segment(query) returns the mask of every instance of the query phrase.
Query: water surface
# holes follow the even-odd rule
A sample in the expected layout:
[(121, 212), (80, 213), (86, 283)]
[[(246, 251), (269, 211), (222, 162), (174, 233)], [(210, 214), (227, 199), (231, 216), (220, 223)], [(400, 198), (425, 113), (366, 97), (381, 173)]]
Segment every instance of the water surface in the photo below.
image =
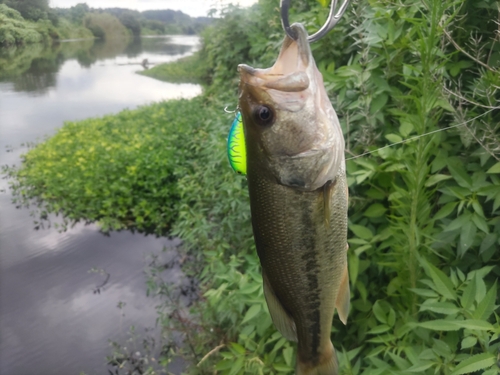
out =
[[(130, 325), (135, 325), (139, 333), (155, 324), (155, 301), (147, 297), (143, 267), (148, 261), (148, 256), (174, 244), (167, 239), (135, 234), (125, 231), (103, 236), (95, 225), (79, 224), (61, 234), (53, 227), (35, 230), (30, 209), (18, 208), (13, 204), (6, 179), (1, 179), (0, 184), (0, 375), (61, 374), (107, 374), (105, 356), (110, 354), (108, 339), (125, 340)], [(22, 49), (0, 51), (0, 164), (19, 165), (21, 156), (27, 149), (23, 144), (39, 141), (55, 132), (64, 122), (105, 115), (157, 101), (198, 95), (202, 90), (198, 85), (165, 83), (134, 73), (144, 68), (139, 64), (145, 59), (154, 64), (173, 60), (190, 54), (197, 46), (198, 38), (180, 36), (171, 38), (144, 38), (133, 42), (113, 41), (102, 43), (91, 41), (71, 41), (49, 48), (34, 46)], [(111, 276), (100, 293), (94, 293), (95, 288), (105, 280), (104, 272)], [(181, 279), (179, 270), (172, 270), (168, 277), (172, 282)], [(103, 270), (103, 274), (88, 272), (93, 268)]]

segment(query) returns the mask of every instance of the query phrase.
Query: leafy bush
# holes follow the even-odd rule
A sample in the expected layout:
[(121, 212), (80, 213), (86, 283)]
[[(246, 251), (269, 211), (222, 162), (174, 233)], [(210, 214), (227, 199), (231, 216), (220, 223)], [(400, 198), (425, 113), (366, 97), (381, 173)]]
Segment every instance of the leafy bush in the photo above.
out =
[[(353, 297), (349, 324), (345, 327), (334, 321), (333, 344), (338, 350), (343, 374), (464, 374), (483, 369), (487, 375), (497, 373), (495, 358), (499, 346), (500, 325), (496, 279), (500, 274), (498, 249), (500, 228), (500, 163), (499, 72), (492, 66), (483, 67), (499, 49), (498, 43), (486, 38), (468, 53), (457, 53), (456, 40), (464, 40), (463, 33), (493, 35), (496, 12), (492, 11), (493, 1), (472, 5), (451, 1), (412, 1), (400, 6), (384, 1), (359, 2), (334, 31), (313, 46), (316, 59), (341, 119), (350, 155), (372, 152), (370, 156), (350, 160), (347, 167), (350, 187), (349, 266)], [(215, 161), (224, 156), (202, 151), (196, 157), (207, 167), (186, 175), (178, 186), (192, 198), (182, 207), (172, 233), (180, 236), (193, 251), (204, 248), (204, 268), (201, 274), (204, 293), (199, 308), (192, 311), (198, 330), (183, 331), (190, 341), (201, 343), (197, 351), (187, 347), (183, 353), (201, 365), (190, 369), (190, 373), (211, 373), (216, 369), (220, 374), (293, 372), (292, 347), (271, 326), (260, 286), (259, 268), (251, 240), (248, 207), (225, 196), (241, 197), (246, 194), (235, 175), (235, 185), (226, 187), (226, 166)], [(209, 91), (232, 90), (236, 85), (235, 65), (240, 62), (269, 67), (269, 50), (277, 54), (272, 27), (255, 27), (262, 19), (269, 20), (269, 15), (259, 17), (260, 7), (245, 12), (235, 9), (204, 34), (204, 50), (213, 84)], [(311, 30), (322, 24), (325, 11), (311, 5), (310, 11), (300, 15)], [(223, 134), (219, 134), (205, 149), (223, 149)], [(385, 145), (418, 136), (413, 142), (374, 151)], [(160, 319), (179, 329), (175, 321), (164, 315)], [(227, 128), (228, 118), (210, 129)], [(424, 135), (450, 126), (458, 126), (445, 132)], [(224, 195), (210, 196), (220, 190)], [(474, 18), (463, 17), (473, 12)]]
[(84, 26), (91, 30), (94, 35), (99, 38), (107, 38), (111, 39), (116, 38), (128, 38), (130, 35), (125, 26), (114, 16), (110, 14), (106, 13), (99, 13), (93, 12), (85, 15), (83, 20)]
[(147, 76), (168, 82), (181, 83), (201, 83), (206, 77), (206, 72), (203, 66), (200, 65), (200, 55), (198, 52), (194, 54), (175, 61), (174, 62), (157, 65), (147, 70), (139, 71), (138, 74)]
[[(88, 30), (79, 25), (71, 24), (66, 20), (62, 19), (57, 21), (45, 19), (40, 19), (36, 22), (28, 21), (23, 18), (19, 12), (6, 6), (5, 4), (0, 4), (0, 45), (7, 46), (48, 42), (64, 38), (92, 37)], [(54, 27), (55, 22), (58, 27)]]
[(15, 194), (19, 194), (19, 204), (35, 197), (43, 204), (43, 210), (64, 214), (66, 224), (79, 220), (99, 221), (103, 231), (114, 229), (131, 228), (158, 234), (165, 234), (176, 214), (174, 208), (177, 203), (179, 192), (174, 182), (179, 169), (186, 160), (185, 150), (175, 147), (179, 143), (183, 144), (201, 121), (200, 115), (187, 110), (195, 103), (186, 100), (159, 104), (134, 111), (125, 111), (116, 116), (108, 116), (101, 119), (91, 119), (76, 123), (68, 123), (54, 136), (30, 151), (24, 157), (23, 169), (16, 171), (10, 170), (18, 182), (12, 186)]
[(6, 45), (4, 46), (19, 44), (27, 44), (40, 42), (44, 41), (44, 37), (39, 31), (39, 27), (34, 23), (25, 21), (22, 17), (19, 12), (8, 7), (4, 4), (0, 4), (0, 45)]
[[(329, 35), (313, 45), (315, 57), (341, 121), (347, 144), (347, 166), (350, 191), (349, 258), (352, 306), (347, 327), (334, 320), (332, 339), (337, 350), (342, 374), (467, 374), (481, 370), (488, 375), (496, 374), (496, 354), (500, 346), (500, 322), (498, 300), (500, 209), (500, 73), (494, 64), (500, 53), (499, 41), (493, 37), (498, 13), (495, 1), (409, 0), (404, 5), (384, 0), (367, 0), (353, 3), (345, 18)], [(66, 125), (56, 137), (28, 152), (23, 169), (9, 172), (18, 179), (13, 188), (25, 198), (40, 197), (51, 210), (75, 210), (72, 218), (101, 219), (106, 228), (140, 227), (164, 229), (172, 224), (169, 234), (182, 237), (186, 251), (197, 260), (184, 269), (200, 281), (201, 297), (188, 312), (173, 314), (164, 281), (155, 273), (149, 283), (150, 292), (166, 298), (157, 318), (176, 344), (176, 332), (182, 332), (185, 345), (176, 345), (176, 355), (183, 355), (193, 363), (187, 373), (252, 374), (293, 373), (293, 345), (281, 337), (272, 326), (262, 292), (259, 265), (253, 244), (245, 179), (232, 174), (225, 159), (225, 140), (232, 118), (222, 108), (236, 106), (236, 64), (243, 62), (267, 68), (276, 56), (282, 33), (274, 1), (264, 0), (248, 10), (230, 9), (204, 33), (201, 57), (212, 83), (203, 96), (192, 101), (171, 102), (100, 119)], [(328, 13), (313, 0), (303, 3), (292, 19), (300, 17), (309, 30), (316, 30)], [(91, 216), (87, 208), (76, 211), (76, 200), (86, 199), (86, 187), (91, 193), (85, 206), (98, 207)], [(160, 176), (172, 178), (162, 185)], [(159, 134), (157, 129), (164, 129), (168, 135)], [(136, 141), (140, 144), (137, 152), (133, 150)]]

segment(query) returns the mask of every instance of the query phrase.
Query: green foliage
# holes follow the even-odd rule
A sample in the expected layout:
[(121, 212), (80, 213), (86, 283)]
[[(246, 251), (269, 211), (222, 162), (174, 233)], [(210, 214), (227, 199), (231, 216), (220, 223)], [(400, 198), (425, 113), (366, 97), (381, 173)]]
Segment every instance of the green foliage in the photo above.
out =
[(128, 111), (101, 119), (91, 119), (77, 123), (68, 123), (53, 137), (24, 155), (24, 167), (18, 171), (10, 171), (18, 182), (12, 186), (15, 194), (19, 195), (19, 203), (38, 198), (43, 203), (42, 210), (64, 214), (66, 224), (80, 220), (98, 221), (104, 231), (120, 229), (127, 227), (158, 234), (165, 234), (173, 220), (179, 192), (175, 184), (177, 173), (186, 159), (186, 151), (175, 146), (186, 142), (200, 120), (200, 114), (189, 112), (186, 108), (192, 106), (194, 102), (179, 101), (160, 104), (132, 112)]
[[(411, 1), (403, 7), (384, 1), (359, 2), (334, 31), (312, 47), (345, 131), (349, 154), (361, 154), (410, 137), (423, 136), (412, 142), (374, 152), (371, 156), (350, 160), (347, 167), (351, 193), (349, 266), (352, 296), (352, 308), (346, 328), (335, 320), (332, 336), (344, 374), (459, 374), (482, 370), (489, 374), (496, 373), (494, 358), (499, 347), (500, 326), (496, 280), (500, 274), (498, 253), (500, 228), (498, 163), (500, 157), (498, 73), (493, 66), (485, 70), (479, 62), (462, 53), (461, 76), (450, 62), (457, 59), (457, 50), (452, 42), (465, 30), (493, 31), (496, 12), (484, 6), (473, 9), (483, 24), (462, 16), (471, 10), (459, 2)], [(204, 249), (204, 268), (201, 274), (204, 296), (194, 318), (203, 333), (191, 332), (190, 342), (203, 342), (206, 351), (186, 350), (185, 354), (196, 361), (211, 349), (220, 348), (189, 373), (210, 373), (215, 369), (222, 374), (293, 372), (292, 347), (276, 333), (270, 324), (260, 288), (259, 270), (249, 232), (248, 208), (221, 196), (211, 197), (210, 191), (224, 191), (225, 171), (214, 166), (185, 176), (189, 182), (179, 186), (191, 198), (189, 206), (180, 206), (179, 220), (174, 224), (173, 233), (185, 239), (187, 248)], [(260, 2), (260, 6), (246, 11), (234, 9), (205, 32), (203, 51), (213, 82), (207, 93), (235, 90), (237, 79), (235, 66), (242, 62), (261, 67), (270, 66), (270, 50), (276, 58), (277, 50), (272, 27), (258, 23), (274, 18), (271, 13), (261, 16), (267, 2)], [(310, 10), (299, 15), (309, 29), (322, 25), (326, 11), (311, 5)], [(496, 51), (499, 46), (488, 39), (485, 47), (478, 45), (474, 48)], [(425, 136), (429, 132), (463, 123), (456, 129)], [(221, 155), (205, 155), (198, 155), (205, 165)], [(210, 149), (223, 148), (222, 139), (206, 144)], [(229, 195), (238, 196), (242, 189), (237, 185)], [(216, 332), (211, 340), (205, 336), (209, 329)], [(476, 51), (470, 51), (471, 56), (482, 56)]]
[(162, 22), (153, 20), (148, 20), (144, 19), (143, 21), (142, 19), (142, 27), (141, 31), (142, 35), (161, 35), (165, 34), (165, 26)]
[(161, 10), (148, 10), (142, 12), (143, 21), (143, 26), (152, 30), (160, 31), (159, 24), (161, 27), (162, 33), (171, 34), (197, 34), (213, 21), (211, 18), (203, 17), (198, 17), (194, 18), (180, 11), (168, 9), (163, 9)]
[(19, 12), (8, 7), (4, 4), (0, 4), (0, 45), (8, 46), (18, 44), (28, 44), (42, 42), (47, 40), (44, 30), (40, 25), (33, 22), (29, 22), (24, 20)]
[(105, 39), (113, 39), (118, 38), (125, 39), (129, 37), (130, 35), (125, 26), (121, 23), (119, 19), (112, 15), (108, 13), (97, 13), (93, 12), (85, 15), (83, 22), (85, 27), (91, 30), (91, 31), (95, 37)]
[(66, 20), (57, 18), (57, 27), (54, 27), (54, 23), (46, 19), (42, 19), (36, 22), (25, 20), (19, 12), (6, 6), (5, 4), (0, 4), (0, 45), (7, 46), (41, 43), (49, 43), (56, 40), (67, 38), (87, 38), (92, 36), (88, 30), (79, 25), (73, 24)]
[(138, 74), (147, 76), (164, 81), (178, 83), (186, 82), (193, 83), (200, 83), (205, 79), (206, 71), (205, 67), (200, 62), (200, 55), (198, 52), (190, 56), (185, 57), (174, 62), (157, 65), (152, 68), (147, 70), (139, 71)]
[(23, 18), (33, 21), (37, 21), (41, 19), (47, 19), (49, 10), (49, 0), (4, 0), (5, 5), (16, 10), (20, 12)]
[[(500, 75), (495, 62), (500, 50), (498, 39), (492, 38), (499, 9), (495, 1), (409, 0), (404, 5), (386, 0), (367, 0), (353, 3), (341, 22), (329, 35), (311, 46), (343, 128), (347, 145), (346, 157), (370, 153), (347, 161), (350, 196), (349, 268), (351, 287), (351, 309), (347, 327), (334, 320), (331, 337), (337, 350), (342, 374), (431, 374), (458, 375), (481, 371), (487, 375), (497, 374), (495, 359), (500, 346), (500, 324), (497, 280), (500, 275), (500, 111)], [(152, 274), (148, 291), (166, 300), (159, 310), (158, 322), (170, 333), (176, 355), (183, 355), (194, 364), (186, 371), (191, 374), (255, 374), (294, 373), (294, 346), (280, 336), (272, 326), (262, 292), (259, 264), (252, 239), (246, 181), (231, 172), (226, 160), (225, 141), (232, 118), (222, 108), (236, 106), (237, 63), (267, 68), (277, 56), (282, 32), (274, 1), (262, 0), (248, 11), (230, 7), (204, 34), (200, 56), (212, 84), (200, 99), (162, 104), (66, 126), (55, 137), (29, 152), (22, 169), (9, 171), (15, 177), (14, 190), (27, 199), (39, 196), (51, 211), (61, 211), (73, 219), (101, 220), (105, 229), (129, 227), (168, 233), (183, 239), (185, 252), (194, 260), (186, 263), (185, 271), (200, 282), (200, 298), (188, 312), (177, 306), (173, 314), (169, 292), (159, 273)], [(290, 15), (315, 31), (324, 21), (327, 11), (318, 1), (305, 1)], [(184, 345), (174, 345), (178, 331), (184, 335)], [(388, 148), (383, 146), (407, 139), (411, 140)]]

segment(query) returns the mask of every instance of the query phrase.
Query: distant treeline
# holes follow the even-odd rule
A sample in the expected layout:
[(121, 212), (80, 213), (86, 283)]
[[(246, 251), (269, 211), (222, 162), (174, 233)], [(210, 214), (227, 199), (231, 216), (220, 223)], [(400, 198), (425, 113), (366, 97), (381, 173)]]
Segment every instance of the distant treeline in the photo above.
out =
[(104, 38), (128, 36), (173, 34), (197, 34), (206, 26), (211, 23), (212, 18), (204, 17), (193, 18), (181, 11), (167, 10), (153, 10), (142, 12), (121, 8), (113, 8), (99, 9), (91, 8), (85, 3), (81, 3), (69, 8), (50, 8), (48, 0), (0, 0), (0, 45), (26, 44), (44, 41), (81, 37), (89, 37)]

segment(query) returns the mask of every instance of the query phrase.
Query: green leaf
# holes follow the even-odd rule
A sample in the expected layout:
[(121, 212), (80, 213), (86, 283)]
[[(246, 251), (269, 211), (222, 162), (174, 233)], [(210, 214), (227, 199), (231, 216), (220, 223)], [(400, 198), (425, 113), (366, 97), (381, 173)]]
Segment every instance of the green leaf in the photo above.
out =
[(273, 363), (273, 367), (276, 371), (280, 372), (284, 372), (289, 373), (294, 370), (293, 369), (291, 366), (284, 364), (275, 363), (274, 365)]
[(429, 289), (413, 288), (408, 289), (418, 295), (429, 298), (435, 298), (440, 296), (435, 292), (432, 290)]
[(497, 241), (498, 235), (497, 233), (488, 233), (484, 238), (481, 244), (479, 252), (481, 254), (491, 248), (495, 243)]
[(465, 289), (462, 295), (461, 300), (461, 305), (466, 309), (470, 309), (470, 308), (473, 304), (475, 299), (476, 289), (476, 279), (477, 278), (473, 277)]
[(471, 221), (471, 217), (472, 215), (469, 211), (465, 211), (464, 213), (452, 221), (444, 230), (445, 231), (451, 231), (462, 228), (465, 224)]
[(382, 307), (380, 301), (376, 301), (374, 305), (373, 306), (373, 312), (376, 318), (382, 323), (387, 323), (387, 318), (383, 308)]
[(459, 159), (455, 158), (451, 158), (447, 164), (450, 171), (453, 177), (461, 187), (470, 188), (472, 187), (472, 179), (470, 175), (466, 171), (463, 166), (463, 163)]
[(292, 347), (288, 347), (283, 350), (283, 356), (287, 365), (290, 366), (292, 366), (292, 362), (294, 349)]
[(352, 285), (356, 284), (357, 276), (358, 278), (359, 263), (359, 259), (357, 255), (353, 252), (349, 252), (348, 258), (349, 258), (348, 264), (349, 272), (349, 278)]
[(230, 371), (228, 374), (229, 375), (234, 375), (238, 374), (243, 367), (245, 358), (243, 357), (239, 357), (235, 362), (234, 360)]
[(473, 314), (473, 318), (484, 320), (488, 319), (494, 311), (496, 306), (495, 304), (497, 297), (497, 281), (493, 285), (482, 300), (478, 304), (476, 309)]
[(402, 139), (399, 135), (393, 134), (389, 134), (384, 137), (387, 139), (392, 143), (398, 143), (402, 141)]
[(413, 131), (414, 127), (412, 123), (404, 120), (402, 118), (401, 123), (399, 130), (400, 134), (404, 137), (408, 137), (411, 133)]
[(256, 316), (260, 313), (262, 309), (262, 305), (259, 303), (252, 305), (248, 310), (242, 322), (242, 325)]
[(453, 322), (456, 324), (461, 328), (464, 328), (472, 330), (485, 331), (492, 330), (494, 329), (493, 325), (483, 320), (477, 320), (467, 319), (469, 320), (457, 321)]
[(350, 227), (349, 228), (356, 236), (366, 240), (370, 240), (373, 238), (373, 234), (371, 230), (369, 228), (359, 225), (352, 224), (348, 226)]
[(246, 351), (246, 350), (242, 345), (232, 342), (234, 343), (230, 343), (230, 348), (237, 352), (236, 353), (240, 354), (244, 354)]
[(485, 283), (483, 279), (485, 275), (481, 275), (479, 272), (475, 272), (476, 284), (476, 290), (475, 299), (477, 303), (481, 302), (484, 298), (486, 294), (486, 287)]
[(368, 217), (372, 218), (375, 217), (379, 217), (383, 215), (386, 211), (386, 209), (383, 205), (379, 203), (375, 203), (368, 207), (368, 208), (364, 213), (365, 216)]
[(469, 373), (477, 371), (495, 365), (496, 360), (496, 356), (491, 353), (484, 353), (472, 356), (461, 362), (453, 371), (450, 375), (460, 375)]
[(416, 364), (405, 370), (406, 372), (417, 373), (422, 373), (433, 365), (434, 363), (430, 361), (423, 361)]
[(375, 334), (377, 335), (388, 331), (392, 328), (391, 327), (385, 324), (383, 324), (375, 327), (366, 333), (371, 334)]
[(421, 261), (428, 274), (432, 279), (436, 287), (436, 291), (448, 299), (456, 300), (457, 297), (454, 288), (453, 284), (443, 271), (440, 270), (433, 265), (429, 263), (421, 257)]
[(223, 359), (216, 364), (215, 368), (218, 370), (226, 370), (232, 368), (234, 364), (234, 360), (232, 359)]
[(442, 319), (438, 319), (436, 320), (430, 321), (414, 324), (416, 325), (423, 328), (428, 329), (435, 331), (457, 331), (461, 328), (453, 321), (451, 321)]
[(486, 173), (490, 174), (499, 173), (500, 173), (500, 162), (498, 162), (490, 168)]
[(461, 345), (462, 350), (465, 349), (472, 347), (477, 344), (477, 338), (473, 336), (468, 336), (462, 340)]
[(251, 283), (244, 286), (244, 287), (240, 289), (240, 293), (245, 294), (251, 294), (255, 292), (260, 289), (262, 285), (260, 284), (255, 283)]
[(458, 250), (459, 256), (463, 256), (465, 253), (472, 245), (477, 232), (477, 229), (473, 222), (467, 222), (462, 228)]
[(428, 300), (427, 300), (420, 306), (420, 311), (431, 311), (442, 314), (451, 315), (455, 314), (459, 312), (459, 310), (453, 303), (447, 302), (443, 302)]
[(388, 100), (388, 95), (384, 93), (379, 95), (372, 99), (370, 106), (370, 111), (373, 115), (374, 114), (384, 107)]
[(450, 202), (446, 204), (434, 215), (434, 219), (437, 220), (446, 217), (452, 213), (456, 206), (457, 206), (458, 202)]
[(488, 225), (485, 219), (484, 220), (484, 216), (481, 216), (476, 213), (475, 212), (472, 216), (472, 221), (475, 225), (476, 227), (482, 231), (487, 234), (489, 232)]
[(451, 176), (442, 174), (436, 174), (434, 175), (433, 175), (426, 181), (425, 186), (428, 187), (432, 186), (442, 181), (447, 180), (451, 178)]

